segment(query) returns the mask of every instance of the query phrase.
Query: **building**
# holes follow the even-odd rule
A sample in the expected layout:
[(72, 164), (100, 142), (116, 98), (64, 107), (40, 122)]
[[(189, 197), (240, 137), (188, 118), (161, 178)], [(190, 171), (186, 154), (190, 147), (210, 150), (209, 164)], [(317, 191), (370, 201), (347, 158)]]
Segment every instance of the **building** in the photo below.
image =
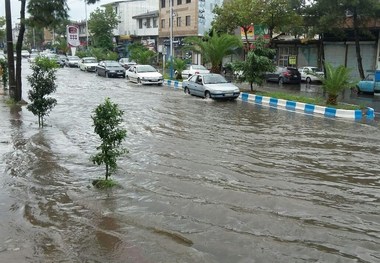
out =
[[(222, 5), (223, 0), (197, 0), (172, 0), (173, 5), (171, 6), (170, 0), (160, 0), (159, 7), (159, 47), (158, 49), (162, 54), (170, 56), (170, 32), (172, 30), (173, 56), (178, 57), (185, 57), (186, 54), (182, 54), (180, 47), (182, 46), (183, 38), (190, 36), (202, 36), (211, 29), (211, 23), (215, 17), (212, 11), (216, 5)], [(199, 64), (201, 62), (200, 55), (191, 57), (193, 63)], [(170, 7), (173, 11), (173, 19), (170, 19)], [(171, 22), (173, 20), (173, 25)]]
[[(119, 54), (119, 56), (128, 57), (128, 45), (136, 41), (146, 40), (150, 36), (146, 35), (139, 36), (140, 33), (149, 34), (153, 35), (155, 29), (153, 27), (148, 29), (145, 25), (145, 32), (140, 26), (140, 21), (145, 20), (146, 22), (147, 17), (139, 19), (140, 18), (136, 18), (136, 14), (149, 14), (150, 18), (154, 19), (154, 14), (153, 12), (158, 10), (158, 0), (126, 0), (124, 1), (117, 1), (107, 4), (103, 5), (103, 7), (112, 6), (116, 13), (120, 21), (119, 25), (115, 28), (113, 33), (114, 35)], [(153, 25), (153, 19), (152, 22)]]
[(138, 25), (138, 29), (136, 31), (136, 36), (135, 41), (139, 41), (151, 50), (156, 51), (157, 51), (158, 33), (158, 24), (159, 14), (158, 10), (147, 12), (131, 17), (135, 19)]

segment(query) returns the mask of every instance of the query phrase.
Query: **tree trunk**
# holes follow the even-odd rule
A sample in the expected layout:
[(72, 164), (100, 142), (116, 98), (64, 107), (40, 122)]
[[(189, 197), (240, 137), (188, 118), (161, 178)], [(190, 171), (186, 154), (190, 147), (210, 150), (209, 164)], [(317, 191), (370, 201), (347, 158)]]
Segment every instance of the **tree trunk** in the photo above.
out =
[(362, 63), (361, 51), (359, 39), (359, 33), (358, 20), (356, 8), (353, 13), (354, 34), (355, 40), (356, 53), (358, 68), (359, 74), (361, 79), (364, 79), (365, 77), (365, 76)]
[(109, 167), (107, 163), (106, 164), (106, 180), (108, 180), (109, 174)]
[(10, 0), (5, 0), (6, 25), (7, 45), (8, 64), (9, 84), (9, 93), (11, 98), (15, 100), (17, 99), (15, 97), (16, 89), (15, 73), (14, 62), (13, 40), (12, 38), (12, 24), (11, 13)]
[(22, 60), (21, 53), (24, 36), (25, 30), (25, 10), (26, 0), (21, 0), (20, 20), (20, 24), (19, 33), (16, 45), (16, 52), (17, 56), (16, 61), (16, 86), (15, 99), (17, 102), (21, 101), (22, 97), (22, 78), (21, 74), (22, 68), (22, 64), (21, 66)]
[(327, 105), (337, 105), (337, 101), (338, 95), (332, 94), (328, 94), (327, 101), (326, 100)]

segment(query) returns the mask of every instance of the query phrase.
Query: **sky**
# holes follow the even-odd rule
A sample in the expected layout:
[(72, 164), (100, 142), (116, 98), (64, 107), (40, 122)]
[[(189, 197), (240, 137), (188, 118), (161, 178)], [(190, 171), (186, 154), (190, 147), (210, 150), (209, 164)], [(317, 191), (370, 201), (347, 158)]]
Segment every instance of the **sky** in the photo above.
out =
[[(70, 9), (69, 13), (71, 21), (72, 20), (77, 21), (81, 20), (85, 20), (86, 16), (85, 7), (85, 1), (83, 0), (67, 0), (67, 3)], [(20, 16), (19, 11), (20, 13), (20, 2), (17, 0), (11, 0), (12, 24), (18, 23), (17, 22), (17, 20)], [(91, 12), (93, 12), (96, 8), (101, 6), (101, 5), (117, 1), (115, 0), (100, 0), (97, 4), (87, 5), (87, 18), (89, 18)], [(5, 16), (5, 2), (4, 0), (0, 0), (0, 16), (6, 17)]]

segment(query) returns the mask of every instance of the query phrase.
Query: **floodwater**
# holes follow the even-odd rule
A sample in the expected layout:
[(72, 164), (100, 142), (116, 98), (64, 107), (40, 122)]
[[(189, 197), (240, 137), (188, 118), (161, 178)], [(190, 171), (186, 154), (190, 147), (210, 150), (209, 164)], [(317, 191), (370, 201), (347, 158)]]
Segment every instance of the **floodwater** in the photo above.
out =
[[(46, 127), (39, 129), (36, 117), (23, 108), (9, 108), (1, 98), (0, 107), (0, 262), (131, 262), (135, 263), (172, 262), (242, 263), (253, 262), (380, 262), (380, 132), (377, 122), (368, 123), (329, 119), (262, 107), (242, 102), (217, 102), (189, 96), (172, 88), (129, 84), (125, 79), (108, 79), (73, 68), (58, 69), (57, 77), (58, 89), (54, 96), (59, 102), (46, 120)], [(108, 96), (124, 111), (124, 126), (129, 133), (124, 145), (130, 152), (119, 160), (119, 169), (113, 176), (120, 186), (109, 190), (97, 190), (92, 187), (91, 180), (104, 177), (104, 167), (93, 165), (89, 159), (100, 142), (93, 130), (91, 116), (92, 110)], [(25, 64), (24, 75), (31, 73)], [(24, 80), (24, 91), (29, 87)]]

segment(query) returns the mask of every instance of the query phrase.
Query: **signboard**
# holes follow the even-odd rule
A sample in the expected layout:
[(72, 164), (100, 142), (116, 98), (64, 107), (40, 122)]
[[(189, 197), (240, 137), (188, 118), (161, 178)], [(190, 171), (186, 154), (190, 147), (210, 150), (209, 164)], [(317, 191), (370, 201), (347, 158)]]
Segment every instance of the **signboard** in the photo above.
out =
[(67, 42), (71, 47), (75, 47), (80, 46), (79, 35), (79, 28), (76, 26), (70, 25), (68, 26), (67, 27)]
[(288, 59), (288, 64), (291, 65), (296, 65), (297, 63), (297, 56), (289, 56)]
[[(247, 28), (247, 39), (253, 41), (251, 40), (256, 40), (257, 38), (262, 37), (265, 39), (269, 39), (269, 31), (267, 27), (262, 25), (252, 25)], [(241, 38), (244, 40), (246, 40), (246, 36), (245, 36), (243, 27), (241, 27), (240, 30)]]

